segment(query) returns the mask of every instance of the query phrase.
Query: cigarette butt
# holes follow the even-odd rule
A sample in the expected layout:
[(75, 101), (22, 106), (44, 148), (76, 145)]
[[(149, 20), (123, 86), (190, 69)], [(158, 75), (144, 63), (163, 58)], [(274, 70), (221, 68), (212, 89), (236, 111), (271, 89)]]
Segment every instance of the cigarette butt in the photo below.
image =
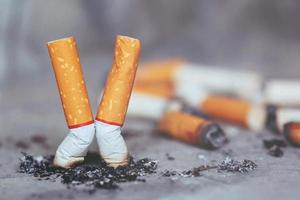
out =
[(266, 117), (266, 112), (264, 106), (254, 105), (246, 101), (234, 98), (227, 97), (221, 96), (213, 96), (208, 96), (208, 97), (200, 103), (200, 109), (205, 113), (211, 116), (230, 123), (249, 128), (249, 129), (258, 131), (263, 129), (265, 125)]
[(284, 125), (284, 135), (287, 140), (292, 144), (295, 146), (300, 147), (300, 122), (291, 122)]
[(180, 65), (184, 63), (183, 59), (179, 58), (172, 58), (168, 59), (144, 63), (142, 67), (138, 70), (137, 74), (137, 78), (136, 82), (139, 83), (143, 83), (147, 84), (152, 83), (163, 83), (172, 84), (174, 75), (177, 69)]
[(164, 87), (160, 87), (149, 85), (136, 85), (136, 83), (133, 89), (128, 109), (127, 114), (130, 117), (138, 117), (158, 121), (162, 116), (165, 111), (165, 110), (172, 95), (168, 86)]
[(221, 147), (225, 144), (227, 140), (225, 135), (223, 131), (220, 126), (215, 123), (210, 122), (205, 120), (201, 118), (177, 111), (167, 111), (161, 120), (159, 125), (160, 131), (169, 135), (177, 139), (185, 142), (191, 144), (198, 145), (205, 148), (212, 149), (216, 149)]
[(276, 133), (282, 133), (284, 130), (284, 125), (291, 122), (300, 122), (300, 110), (296, 108), (280, 108), (276, 106), (268, 106), (268, 120), (267, 128), (272, 131)]
[(108, 165), (115, 167), (128, 164), (128, 152), (126, 144), (121, 134), (121, 126), (123, 125), (125, 118), (129, 101), (131, 94), (139, 59), (141, 45), (140, 40), (124, 36), (117, 36), (115, 46), (114, 62), (108, 77), (100, 104), (98, 110), (96, 120), (96, 135), (100, 153), (102, 157)]
[(240, 97), (256, 101), (260, 100), (261, 96), (261, 92), (262, 80), (258, 74), (251, 71), (241, 70), (231, 70), (223, 67), (209, 66), (198, 64), (189, 63), (179, 59), (168, 59), (166, 60), (143, 64), (137, 76), (137, 82), (146, 83), (156, 83), (161, 82), (170, 83), (177, 85), (183, 82), (188, 82), (192, 85), (197, 85), (206, 88), (209, 92), (234, 95)]
[(84, 80), (76, 44), (74, 37), (70, 37), (48, 42), (48, 49), (55, 75), (66, 120), (70, 131), (58, 148), (54, 160), (54, 165), (67, 168), (76, 163), (83, 161), (85, 155), (88, 147), (91, 143), (93, 139), (95, 131), (93, 117)]
[(78, 53), (77, 51), (76, 42), (74, 37), (70, 37), (48, 42), (48, 49), (56, 79), (62, 104), (63, 106), (65, 117), (69, 128), (75, 128), (93, 123), (93, 118), (88, 96), (82, 71)]
[(273, 80), (267, 81), (265, 86), (264, 93), (264, 100), (267, 104), (271, 104), (285, 106), (296, 106), (300, 104), (300, 92), (299, 94), (300, 88), (300, 81), (294, 80), (275, 79)]
[(139, 40), (124, 36), (117, 36), (115, 46), (115, 56), (113, 65), (108, 77), (105, 87), (103, 95), (102, 100), (98, 109), (97, 115), (96, 119), (105, 123), (121, 126), (123, 125), (129, 101), (133, 85), (138, 64), (139, 57), (141, 45)]
[(133, 88), (133, 91), (136, 93), (153, 95), (154, 96), (159, 96), (163, 98), (168, 98), (168, 99), (173, 97), (174, 93), (174, 87), (171, 85), (169, 84), (160, 83), (156, 84), (135, 84)]

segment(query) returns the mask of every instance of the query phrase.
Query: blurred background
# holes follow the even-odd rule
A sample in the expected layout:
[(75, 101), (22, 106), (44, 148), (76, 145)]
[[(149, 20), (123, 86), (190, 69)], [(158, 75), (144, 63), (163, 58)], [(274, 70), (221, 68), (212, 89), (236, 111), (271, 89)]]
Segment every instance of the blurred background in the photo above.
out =
[(141, 61), (177, 56), (183, 57), (190, 61), (212, 65), (243, 69), (252, 69), (267, 78), (273, 77), (288, 78), (299, 77), (300, 73), (298, 63), (300, 59), (300, 25), (298, 21), (300, 2), (296, 0), (238, 0), (154, 0), (150, 1), (132, 0), (105, 0), (101, 1), (91, 0), (56, 0), (46, 1), (30, 0), (26, 1), (10, 0), (1, 0), (0, 5), (0, 122), (4, 127), (2, 131), (9, 135), (20, 130), (17, 127), (25, 127), (28, 132), (42, 130), (47, 126), (53, 126), (58, 123), (60, 128), (65, 126), (55, 81), (46, 46), (48, 41), (72, 35), (76, 37), (89, 94), (94, 110), (97, 105), (97, 98), (100, 92), (108, 70), (112, 64), (114, 40), (117, 33), (139, 38), (142, 42), (142, 56)]

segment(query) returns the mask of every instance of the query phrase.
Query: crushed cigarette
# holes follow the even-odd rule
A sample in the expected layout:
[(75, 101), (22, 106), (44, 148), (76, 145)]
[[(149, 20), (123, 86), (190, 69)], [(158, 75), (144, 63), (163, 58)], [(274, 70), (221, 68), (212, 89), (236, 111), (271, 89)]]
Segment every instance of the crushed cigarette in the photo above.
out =
[(140, 40), (124, 36), (116, 36), (114, 60), (112, 67), (107, 79), (101, 102), (98, 108), (96, 119), (96, 136), (100, 152), (101, 155), (108, 165), (115, 167), (128, 164), (128, 152), (126, 144), (121, 134), (121, 128), (124, 122), (133, 85), (138, 64), (141, 45)]

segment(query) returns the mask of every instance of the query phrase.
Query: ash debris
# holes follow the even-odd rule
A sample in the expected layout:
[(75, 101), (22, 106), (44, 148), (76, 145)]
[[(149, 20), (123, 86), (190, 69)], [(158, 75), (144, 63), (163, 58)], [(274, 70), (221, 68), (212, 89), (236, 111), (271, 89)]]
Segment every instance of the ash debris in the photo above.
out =
[(88, 153), (86, 157), (84, 162), (73, 167), (69, 169), (65, 169), (52, 166), (52, 163), (54, 156), (40, 156), (34, 157), (23, 152), (23, 158), (20, 159), (19, 172), (24, 173), (30, 174), (37, 177), (41, 180), (49, 180), (49, 179), (54, 181), (59, 180), (70, 187), (84, 186), (88, 187), (89, 192), (93, 192), (97, 189), (115, 189), (119, 187), (119, 183), (124, 182), (136, 181), (140, 181), (144, 182), (146, 180), (139, 178), (149, 174), (156, 173), (157, 161), (146, 158), (135, 161), (131, 158), (128, 166), (122, 166), (115, 169), (106, 165), (106, 164), (100, 157), (97, 153)]
[(282, 148), (283, 148), (287, 147), (287, 143), (283, 140), (279, 139), (271, 139), (269, 140), (265, 140), (263, 141), (264, 147), (268, 150), (268, 154), (274, 157), (282, 157), (284, 154), (283, 150), (282, 152)]
[(237, 161), (230, 158), (231, 157), (226, 157), (226, 159), (219, 164), (218, 167), (218, 171), (221, 172), (234, 172), (247, 173), (251, 171), (252, 171), (257, 168), (257, 164), (250, 160), (244, 159), (246, 160), (241, 161)]
[(217, 172), (221, 173), (222, 172), (244, 173), (247, 173), (257, 168), (257, 164), (250, 160), (244, 159), (246, 160), (240, 161), (234, 160), (230, 157), (226, 157), (220, 164), (216, 165), (202, 165), (198, 167), (194, 167), (193, 169), (182, 171), (182, 172), (174, 170), (166, 170), (160, 174), (164, 177), (180, 176), (183, 177), (197, 177), (201, 176), (203, 171), (205, 171), (213, 169), (217, 169)]

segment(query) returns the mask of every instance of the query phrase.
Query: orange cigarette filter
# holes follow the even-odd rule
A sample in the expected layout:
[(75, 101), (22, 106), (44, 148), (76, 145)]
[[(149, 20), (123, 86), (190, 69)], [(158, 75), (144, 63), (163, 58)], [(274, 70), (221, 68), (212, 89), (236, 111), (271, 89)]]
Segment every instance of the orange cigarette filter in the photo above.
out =
[(149, 84), (135, 83), (133, 89), (134, 92), (147, 95), (152, 95), (165, 98), (171, 98), (173, 95), (173, 91), (174, 89), (172, 85), (165, 83), (160, 83), (153, 85), (155, 84)]
[(248, 114), (251, 108), (251, 104), (246, 101), (241, 100), (227, 97), (217, 96), (209, 96), (201, 103), (200, 108), (203, 112), (213, 117), (217, 118), (221, 120), (242, 126), (247, 127), (247, 120)]
[(141, 83), (157, 83), (161, 82), (171, 84), (173, 83), (173, 80), (174, 74), (177, 68), (183, 63), (184, 63), (183, 59), (179, 58), (172, 58), (174, 59), (169, 59), (152, 62), (144, 63), (140, 69), (138, 70), (136, 82)]
[(76, 45), (75, 37), (69, 37), (49, 42), (48, 43), (48, 49), (56, 79), (60, 95), (61, 100), (63, 107), (66, 120), (69, 128), (75, 128), (93, 123), (92, 113), (89, 101), (86, 87), (81, 66), (79, 57)]
[(220, 147), (224, 145), (227, 141), (226, 137), (222, 129), (216, 124), (195, 116), (181, 112), (177, 111), (170, 111), (165, 113), (165, 114), (161, 120), (159, 126), (161, 131), (177, 139), (191, 144), (195, 144), (211, 149), (215, 149)]
[(296, 146), (300, 147), (300, 122), (291, 122), (284, 125), (284, 135), (287, 140), (292, 144), (295, 146)]
[(96, 119), (105, 123), (115, 125), (122, 126), (124, 122), (131, 93), (134, 81), (139, 59), (141, 44), (139, 40), (125, 36), (117, 36), (115, 44), (114, 62), (111, 70), (108, 76), (105, 87), (103, 95), (97, 114)]

